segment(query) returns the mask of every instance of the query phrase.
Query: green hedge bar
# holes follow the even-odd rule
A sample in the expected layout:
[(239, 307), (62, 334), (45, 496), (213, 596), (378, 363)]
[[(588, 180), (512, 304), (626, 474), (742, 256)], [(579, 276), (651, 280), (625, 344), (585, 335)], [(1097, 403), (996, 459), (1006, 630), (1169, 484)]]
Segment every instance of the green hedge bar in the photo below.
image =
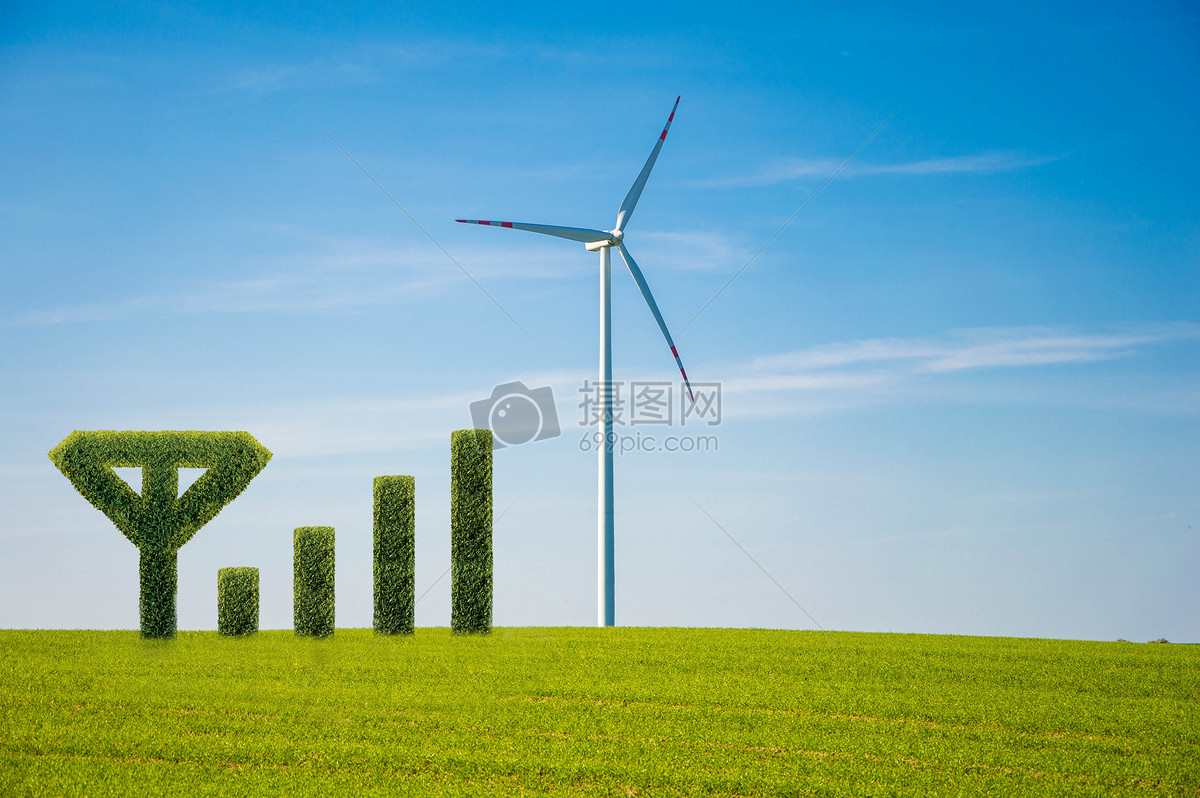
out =
[(493, 432), (485, 430), (454, 430), (451, 441), (451, 624), (453, 633), (486, 633), (491, 631), (493, 594), (492, 499)]
[(297, 635), (321, 637), (332, 635), (334, 631), (335, 611), (334, 589), (335, 585), (334, 527), (296, 527), (294, 535), (294, 628)]
[(218, 633), (222, 635), (237, 636), (257, 633), (259, 626), (259, 569), (251, 567), (227, 567), (218, 569)]
[(373, 482), (373, 539), (374, 631), (385, 634), (410, 634), (414, 631), (415, 589), (415, 481), (413, 476), (377, 476)]

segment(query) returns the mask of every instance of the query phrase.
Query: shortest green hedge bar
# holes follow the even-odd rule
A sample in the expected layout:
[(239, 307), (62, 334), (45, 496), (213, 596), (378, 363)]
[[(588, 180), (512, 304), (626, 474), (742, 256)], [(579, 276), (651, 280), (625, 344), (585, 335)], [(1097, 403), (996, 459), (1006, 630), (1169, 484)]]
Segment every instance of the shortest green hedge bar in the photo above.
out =
[(294, 627), (296, 635), (321, 637), (332, 635), (334, 631), (335, 611), (334, 589), (335, 585), (335, 567), (334, 528), (325, 526), (295, 528), (294, 535)]
[(259, 626), (259, 569), (251, 567), (227, 567), (218, 569), (218, 631), (220, 635), (237, 636), (257, 633)]

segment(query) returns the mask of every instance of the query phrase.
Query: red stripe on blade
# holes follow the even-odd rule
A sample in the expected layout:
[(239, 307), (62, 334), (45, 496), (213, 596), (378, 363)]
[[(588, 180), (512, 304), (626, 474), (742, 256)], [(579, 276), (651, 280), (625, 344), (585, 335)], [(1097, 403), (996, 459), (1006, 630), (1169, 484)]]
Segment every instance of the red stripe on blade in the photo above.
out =
[(513, 222), (503, 222), (499, 225), (504, 228), (510, 228), (510, 230), (513, 226)]
[(674, 357), (678, 358), (679, 357), (675, 346), (671, 344), (670, 348)]

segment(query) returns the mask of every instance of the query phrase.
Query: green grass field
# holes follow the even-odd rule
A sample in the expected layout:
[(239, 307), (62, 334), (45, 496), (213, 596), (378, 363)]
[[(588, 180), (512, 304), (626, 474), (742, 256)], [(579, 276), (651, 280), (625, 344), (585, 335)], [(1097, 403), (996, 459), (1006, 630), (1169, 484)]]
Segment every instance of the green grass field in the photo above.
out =
[(1200, 795), (1200, 646), (876, 634), (697, 629), (498, 628), (489, 636), (452, 636), (446, 629), (421, 629), (408, 638), (377, 638), (368, 630), (338, 630), (332, 639), (296, 639), (291, 632), (271, 631), (236, 640), (205, 632), (184, 632), (172, 641), (142, 641), (136, 632), (0, 631), (0, 795), (426, 795), (537, 794), (568, 795)]

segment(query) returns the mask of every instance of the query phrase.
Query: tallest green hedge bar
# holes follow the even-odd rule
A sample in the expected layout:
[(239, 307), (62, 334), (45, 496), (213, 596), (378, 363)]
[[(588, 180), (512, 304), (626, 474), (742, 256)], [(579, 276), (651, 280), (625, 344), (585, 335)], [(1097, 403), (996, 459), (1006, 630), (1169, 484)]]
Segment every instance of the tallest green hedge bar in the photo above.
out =
[(492, 457), (493, 435), (490, 429), (453, 431), (451, 443), (451, 625), (454, 632), (490, 632), (492, 623), (493, 579), (492, 518)]

